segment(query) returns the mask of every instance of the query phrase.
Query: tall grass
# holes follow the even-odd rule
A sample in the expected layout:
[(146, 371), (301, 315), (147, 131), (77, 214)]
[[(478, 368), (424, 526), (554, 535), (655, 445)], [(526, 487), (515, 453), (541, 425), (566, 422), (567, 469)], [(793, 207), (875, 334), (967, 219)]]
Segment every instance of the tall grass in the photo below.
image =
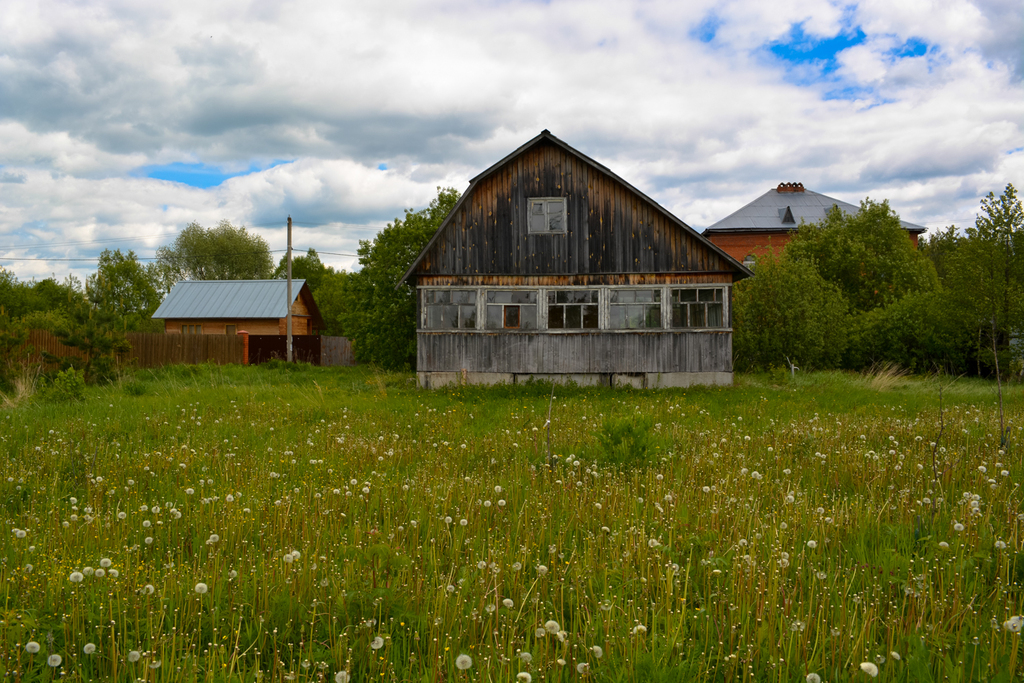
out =
[[(871, 378), (835, 373), (741, 377), (737, 388), (658, 391), (556, 388), (551, 419), (556, 465), (548, 466), (544, 429), (551, 392), (550, 385), (417, 391), (408, 376), (357, 369), (182, 367), (151, 372), (90, 392), (78, 405), (24, 401), (0, 413), (0, 499), (10, 530), (0, 538), (3, 611), (0, 615), (0, 671), (12, 681), (51, 679), (178, 681), (332, 680), (342, 670), (356, 680), (512, 680), (525, 671), (536, 681), (604, 680), (769, 681), (867, 679), (859, 664), (876, 663), (880, 680), (1007, 680), (1022, 672), (1020, 642), (1011, 618), (1024, 612), (1020, 442), (1024, 397), (1019, 385), (1006, 392), (1012, 451), (1000, 453), (994, 388), (985, 382), (958, 382), (946, 388), (941, 440), (936, 381), (906, 378), (879, 391)], [(645, 438), (615, 434), (624, 424), (651, 425)], [(648, 456), (640, 463), (621, 450), (641, 441)], [(466, 671), (454, 666), (460, 653), (473, 658)]]

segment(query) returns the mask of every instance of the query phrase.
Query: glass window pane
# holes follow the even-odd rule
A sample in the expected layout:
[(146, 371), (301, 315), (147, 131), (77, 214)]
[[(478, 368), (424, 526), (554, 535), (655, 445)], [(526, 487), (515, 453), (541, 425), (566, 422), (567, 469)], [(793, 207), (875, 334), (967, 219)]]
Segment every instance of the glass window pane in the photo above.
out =
[(548, 223), (548, 230), (551, 232), (562, 232), (565, 230), (564, 223), (564, 213), (561, 207), (550, 206), (549, 208)]
[(598, 305), (594, 304), (582, 306), (582, 327), (586, 329), (596, 329), (599, 327), (598, 310)]
[(698, 290), (699, 294), (698, 299), (700, 301), (716, 301), (720, 300), (718, 296), (719, 289), (702, 289)]
[(690, 323), (690, 327), (703, 327), (706, 325), (705, 320), (705, 306), (702, 304), (689, 304)]
[(502, 306), (498, 305), (488, 305), (486, 308), (486, 319), (485, 324), (487, 329), (502, 329), (503, 325), (502, 314)]
[(645, 306), (645, 312), (646, 314), (644, 323), (644, 327), (649, 328), (661, 328), (661, 308), (657, 305)]
[(511, 292), (511, 302), (520, 304), (527, 303), (531, 304), (536, 303), (536, 298), (537, 294), (536, 291), (518, 291), (514, 292)]
[(697, 301), (697, 292), (693, 289), (679, 289), (672, 291), (673, 300), (679, 302), (693, 302)]
[(571, 291), (563, 291), (556, 292), (556, 301), (560, 304), (571, 303)]
[(633, 290), (612, 290), (610, 293), (610, 299), (611, 303), (633, 303), (635, 300), (635, 296)]
[(611, 329), (622, 329), (626, 328), (626, 306), (611, 306), (609, 310), (609, 324)]
[(528, 231), (531, 233), (541, 233), (545, 232), (546, 226), (546, 220), (544, 215), (535, 215), (531, 214), (529, 217), (529, 224)]
[(453, 290), (451, 293), (451, 303), (456, 304), (475, 304), (475, 291), (471, 290)]
[(487, 303), (512, 303), (512, 292), (503, 290), (492, 290), (487, 292)]
[(460, 327), (464, 329), (475, 329), (476, 325), (476, 305), (459, 305)]
[(577, 305), (566, 306), (565, 314), (566, 320), (566, 327), (569, 328), (577, 329), (581, 328), (581, 307)]
[(544, 203), (541, 201), (530, 201), (530, 209), (531, 215), (535, 215), (544, 216)]
[(551, 329), (564, 329), (563, 316), (564, 307), (560, 306), (550, 306), (548, 310), (548, 327)]
[(707, 323), (708, 327), (723, 327), (723, 305), (720, 303), (711, 303), (707, 305)]
[(653, 292), (650, 290), (634, 290), (635, 301), (639, 303), (645, 302), (649, 302), (653, 300)]
[(509, 305), (504, 307), (504, 326), (507, 330), (508, 328), (517, 329), (520, 325), (520, 306), (513, 306)]
[(679, 328), (686, 327), (686, 306), (681, 304), (673, 304), (671, 307), (671, 326), (674, 328)]
[(520, 309), (519, 320), (519, 329), (532, 330), (537, 330), (537, 305), (524, 305), (524, 306), (515, 307)]

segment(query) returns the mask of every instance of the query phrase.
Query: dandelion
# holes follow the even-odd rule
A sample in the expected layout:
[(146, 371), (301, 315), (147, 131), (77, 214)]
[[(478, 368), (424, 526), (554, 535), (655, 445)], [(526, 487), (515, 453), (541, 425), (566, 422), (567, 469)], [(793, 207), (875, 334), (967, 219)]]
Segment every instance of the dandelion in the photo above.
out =
[(376, 650), (381, 649), (384, 645), (384, 640), (380, 636), (376, 636), (372, 641), (370, 645), (371, 649)]
[(334, 677), (335, 683), (349, 683), (350, 679), (349, 673), (345, 670), (341, 670), (336, 673)]
[(805, 677), (806, 683), (821, 683), (821, 677), (816, 673), (810, 673)]
[(149, 536), (144, 539), (145, 544), (150, 545), (152, 544), (154, 539), (152, 539), (154, 538)]
[(83, 648), (84, 654), (89, 655), (94, 654), (96, 650), (96, 645), (93, 643), (87, 643)]
[(579, 674), (585, 674), (589, 672), (589, 664), (584, 662), (577, 663), (576, 669)]
[(943, 541), (942, 541), (938, 543), (938, 545), (941, 549), (948, 550), (950, 546), (947, 542)]
[(521, 671), (516, 676), (518, 683), (532, 683), (532, 676), (529, 672)]
[(102, 578), (106, 575), (106, 571), (102, 568), (97, 568), (99, 569), (96, 569), (94, 574), (96, 578)]
[(999, 540), (995, 542), (995, 548), (1001, 550), (1006, 548), (1006, 544), (1003, 540)]
[(1019, 615), (1010, 618), (1003, 623), (1003, 629), (1013, 633), (1020, 633), (1024, 624), (1024, 616)]
[(30, 654), (35, 654), (39, 652), (40, 646), (38, 642), (34, 641), (30, 641), (26, 643), (25, 650)]
[(196, 593), (202, 595), (208, 593), (208, 586), (204, 583), (200, 582), (196, 584), (194, 589)]
[(112, 561), (108, 558), (102, 558), (100, 561), (100, 566), (103, 568), (110, 568), (112, 565)]
[(468, 520), (464, 518), (459, 521), (460, 526), (465, 527), (468, 525)]
[(160, 660), (154, 660), (149, 663), (149, 668), (153, 670), (160, 668), (162, 661)]
[(535, 637), (537, 638), (541, 638), (545, 636), (547, 632), (546, 631), (543, 627), (538, 627), (535, 631)]
[(70, 574), (69, 578), (70, 582), (75, 583), (79, 583), (83, 581), (84, 575), (80, 571), (75, 571)]
[(128, 653), (127, 659), (130, 663), (134, 663), (139, 661), (141, 657), (141, 653), (137, 650), (133, 650)]
[(547, 574), (548, 572), (548, 568), (544, 565), (539, 565), (537, 568), (537, 573), (539, 576), (543, 576)]
[(808, 540), (807, 543), (807, 547), (812, 550), (817, 548), (817, 541), (813, 540)]
[(61, 655), (57, 654), (53, 654), (48, 657), (47, 662), (48, 665), (53, 668), (60, 666), (62, 659)]
[(85, 566), (82, 571), (85, 576), (93, 576), (95, 572), (94, 568), (90, 566)]
[(467, 670), (472, 667), (472, 658), (468, 655), (464, 654), (460, 654), (455, 661), (456, 668), (463, 671)]
[(878, 676), (879, 670), (877, 665), (871, 662), (862, 662), (860, 665), (860, 669), (871, 677), (874, 678)]
[(219, 542), (220, 538), (218, 534), (211, 534), (207, 541), (207, 545), (213, 545)]
[(155, 587), (151, 584), (146, 584), (143, 589), (143, 592), (148, 595), (152, 595), (155, 591)]
[(591, 650), (595, 658), (599, 659), (602, 658), (604, 653), (603, 648), (597, 645), (593, 645)]
[(561, 630), (560, 626), (557, 621), (552, 620), (548, 620), (544, 625), (544, 629), (549, 633), (555, 634)]
[(901, 655), (896, 651), (892, 651), (890, 654), (891, 658), (896, 661), (900, 661), (901, 659)]
[(960, 532), (964, 531), (965, 528), (963, 524), (959, 523), (955, 523), (953, 527), (955, 532)]
[(507, 598), (502, 601), (503, 605), (507, 608), (511, 608), (515, 605), (514, 604), (513, 600)]
[(642, 624), (636, 625), (632, 631), (633, 635), (644, 635), (647, 631), (646, 627)]

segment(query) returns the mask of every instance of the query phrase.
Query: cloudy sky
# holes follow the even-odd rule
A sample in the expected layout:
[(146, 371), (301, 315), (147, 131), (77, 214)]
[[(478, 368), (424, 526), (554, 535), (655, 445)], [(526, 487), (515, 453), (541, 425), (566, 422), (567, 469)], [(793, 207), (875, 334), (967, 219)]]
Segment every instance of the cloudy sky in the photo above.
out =
[(223, 219), (255, 229), (276, 249), (284, 248), (286, 215), (296, 220), (295, 246), (328, 253), (325, 262), (352, 270), (358, 239), (367, 239), (406, 208), (423, 208), (442, 185), (464, 190), (470, 178), (546, 128), (569, 144), (601, 162), (700, 230), (784, 180), (848, 201), (887, 198), (902, 218), (932, 228), (972, 224), (982, 196), (1012, 183), (1024, 190), (1024, 4), (1017, 0), (867, 0), (851, 3), (671, 0), (624, 2), (610, 0), (254, 1), (96, 1), (6, 0), (0, 9), (0, 264), (24, 279), (89, 273), (103, 248), (132, 249), (145, 259), (192, 220), (211, 227)]

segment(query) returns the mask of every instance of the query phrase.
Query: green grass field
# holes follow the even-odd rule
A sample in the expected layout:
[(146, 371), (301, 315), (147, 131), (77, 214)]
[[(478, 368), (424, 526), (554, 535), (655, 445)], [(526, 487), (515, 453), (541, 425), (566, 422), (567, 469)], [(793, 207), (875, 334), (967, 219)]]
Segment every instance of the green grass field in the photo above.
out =
[(736, 388), (652, 391), (564, 388), (547, 385), (418, 391), (409, 375), (275, 365), (270, 367), (173, 367), (89, 390), (81, 403), (26, 401), (0, 412), (3, 513), (9, 530), (0, 539), (3, 611), (0, 615), (0, 668), (4, 680), (287, 681), (813, 681), (871, 680), (868, 663), (880, 681), (1011, 681), (1024, 675), (1019, 616), (1024, 613), (1023, 388), (1015, 384), (1004, 391), (1009, 444), (1001, 451), (995, 383), (846, 375), (738, 376)]

